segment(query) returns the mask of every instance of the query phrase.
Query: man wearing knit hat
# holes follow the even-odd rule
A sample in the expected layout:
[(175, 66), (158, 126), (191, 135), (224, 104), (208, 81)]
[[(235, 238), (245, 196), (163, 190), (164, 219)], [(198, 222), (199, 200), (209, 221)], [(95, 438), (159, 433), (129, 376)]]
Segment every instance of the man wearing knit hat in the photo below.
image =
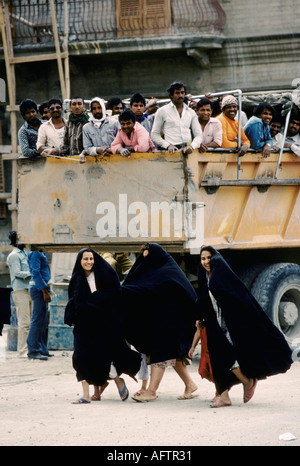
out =
[(222, 114), (218, 116), (218, 118), (222, 125), (223, 134), (222, 145), (223, 148), (234, 148), (238, 150), (238, 155), (242, 156), (246, 153), (250, 146), (250, 142), (245, 134), (242, 125), (241, 128), (241, 142), (242, 144), (240, 148), (238, 146), (238, 132), (239, 124), (237, 120), (235, 120), (236, 114), (237, 116), (238, 104), (237, 99), (231, 95), (226, 95), (222, 100), (221, 104)]

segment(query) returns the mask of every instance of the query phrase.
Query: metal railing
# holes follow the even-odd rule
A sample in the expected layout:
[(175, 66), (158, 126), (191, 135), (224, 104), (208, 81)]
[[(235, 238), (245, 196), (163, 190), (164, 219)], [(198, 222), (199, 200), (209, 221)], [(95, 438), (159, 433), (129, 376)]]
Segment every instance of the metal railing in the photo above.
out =
[[(161, 8), (161, 15), (155, 15), (156, 4), (149, 0), (143, 0), (140, 4), (142, 12), (138, 10), (133, 18), (133, 13), (124, 1), (122, 9), (122, 29), (118, 28), (121, 12), (117, 5), (117, 0), (54, 0), (59, 35), (69, 34), (69, 43), (91, 41), (124, 37), (148, 36), (162, 34), (165, 22), (165, 35), (190, 34), (195, 35), (204, 34), (213, 35), (220, 34), (226, 20), (225, 14), (218, 0), (169, 0), (170, 7), (167, 13)], [(13, 36), (14, 46), (31, 46), (35, 44), (47, 45), (54, 42), (51, 17), (50, 1), (46, 0), (2, 0), (3, 7), (9, 9)], [(68, 31), (64, 31), (65, 17), (65, 2), (67, 3), (68, 19)]]

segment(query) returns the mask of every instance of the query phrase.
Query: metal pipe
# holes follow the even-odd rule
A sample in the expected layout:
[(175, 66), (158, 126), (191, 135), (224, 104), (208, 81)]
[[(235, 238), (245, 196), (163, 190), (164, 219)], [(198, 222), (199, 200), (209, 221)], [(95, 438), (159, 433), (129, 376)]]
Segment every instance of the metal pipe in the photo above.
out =
[(282, 155), (284, 147), (284, 145), (287, 133), (289, 122), (291, 114), (291, 110), (290, 110), (287, 115), (285, 125), (283, 136), (283, 140), (279, 155), (276, 169), (275, 173), (274, 178), (277, 179), (278, 173), (281, 163)]

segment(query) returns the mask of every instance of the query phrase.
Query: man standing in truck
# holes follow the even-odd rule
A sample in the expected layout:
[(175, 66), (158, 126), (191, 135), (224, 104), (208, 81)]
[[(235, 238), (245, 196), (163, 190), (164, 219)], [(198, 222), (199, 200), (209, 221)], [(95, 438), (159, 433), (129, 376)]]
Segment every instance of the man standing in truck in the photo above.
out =
[(287, 148), (291, 149), (295, 154), (296, 155), (300, 157), (300, 117), (295, 115), (296, 116), (292, 116), (289, 123), (286, 137), (284, 147)]
[(175, 82), (170, 85), (168, 90), (171, 102), (157, 110), (151, 134), (151, 138), (155, 145), (159, 148), (166, 150), (170, 153), (180, 150), (187, 154), (191, 153), (196, 149), (200, 147), (202, 140), (202, 132), (196, 112), (190, 108), (185, 103), (186, 93), (186, 89), (185, 85), (179, 82)]
[[(104, 100), (98, 97), (94, 97), (91, 102), (90, 107), (91, 111), (91, 115), (88, 123), (83, 126), (83, 138), (84, 154), (92, 156), (102, 155), (104, 156), (112, 154), (110, 147), (119, 129), (119, 123), (116, 119), (107, 117), (106, 112), (105, 104)], [(81, 162), (85, 161), (83, 156)]]
[(65, 128), (63, 144), (60, 148), (60, 153), (64, 155), (79, 155), (83, 150), (83, 138), (82, 131), (83, 127), (89, 120), (89, 116), (86, 110), (84, 100), (82, 97), (75, 97), (71, 99), (70, 106), (71, 112)]

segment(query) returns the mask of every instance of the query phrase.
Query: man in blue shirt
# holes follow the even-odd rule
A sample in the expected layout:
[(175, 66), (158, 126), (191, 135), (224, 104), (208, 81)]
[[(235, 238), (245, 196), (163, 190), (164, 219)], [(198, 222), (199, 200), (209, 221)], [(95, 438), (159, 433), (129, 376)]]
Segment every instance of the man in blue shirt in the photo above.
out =
[(10, 242), (14, 247), (12, 251), (7, 258), (7, 263), (10, 272), (11, 284), (13, 290), (12, 295), (16, 308), (18, 324), (18, 340), (17, 349), (19, 357), (27, 357), (27, 344), (26, 342), (29, 330), (32, 311), (32, 301), (29, 292), (29, 281), (31, 276), (27, 260), (27, 254), (24, 249), (24, 245), (18, 243), (19, 238), (16, 231), (12, 231), (9, 235)]
[(48, 286), (51, 276), (46, 255), (39, 251), (32, 251), (28, 253), (28, 263), (31, 275), (30, 287), (29, 291), (33, 302), (33, 308), (31, 322), (27, 340), (28, 350), (28, 359), (34, 359), (47, 360), (50, 355), (47, 346), (47, 332), (48, 310), (48, 304), (51, 300), (49, 287)]
[(253, 113), (253, 116), (249, 119), (244, 128), (244, 132), (250, 141), (252, 149), (262, 151), (262, 156), (267, 158), (270, 154), (273, 144), (272, 137), (270, 131), (270, 125), (272, 118), (275, 113), (274, 108), (270, 104), (266, 103), (260, 103)]
[[(92, 156), (102, 155), (106, 156), (112, 154), (110, 147), (111, 144), (114, 140), (120, 127), (119, 121), (113, 118), (106, 117), (106, 109), (104, 100), (97, 97), (92, 99), (90, 106), (91, 110), (91, 115), (88, 123), (83, 126), (83, 145), (85, 154)], [(81, 162), (85, 162), (85, 158), (82, 158)]]

